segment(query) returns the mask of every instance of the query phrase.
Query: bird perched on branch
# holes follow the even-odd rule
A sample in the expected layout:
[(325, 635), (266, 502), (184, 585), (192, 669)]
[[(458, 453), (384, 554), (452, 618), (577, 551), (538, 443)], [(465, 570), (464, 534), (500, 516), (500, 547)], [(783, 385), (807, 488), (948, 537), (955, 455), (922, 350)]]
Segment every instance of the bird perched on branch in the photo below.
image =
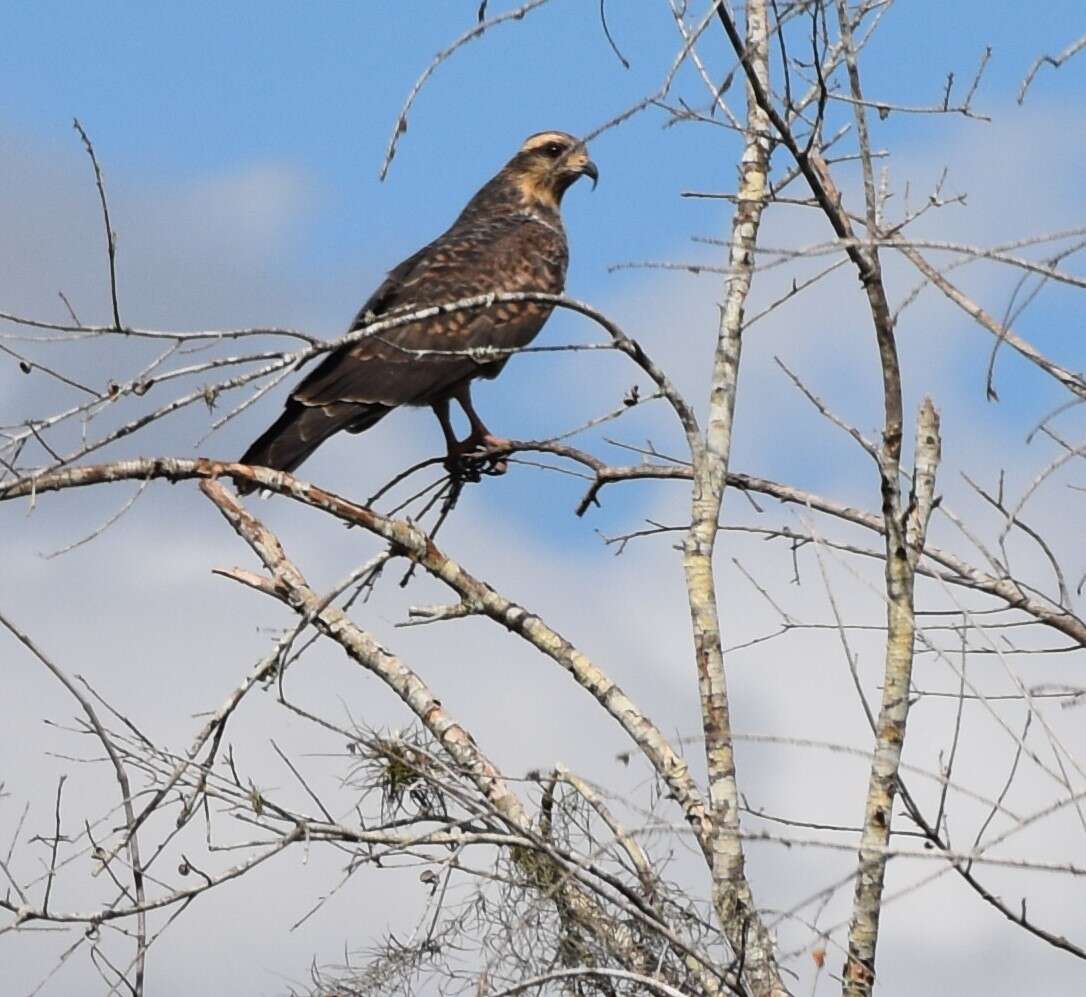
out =
[[(400, 405), (433, 407), (447, 443), (446, 467), (456, 474), (468, 454), (507, 443), (491, 434), (471, 404), (471, 381), (498, 376), (510, 354), (494, 359), (479, 354), (487, 348), (503, 351), (521, 349), (533, 340), (552, 312), (552, 304), (534, 301), (500, 302), (441, 312), (378, 331), (333, 350), (291, 393), (282, 416), (246, 451), (240, 462), (292, 472), (329, 437), (342, 430), (357, 434), (369, 429)], [(530, 136), (511, 160), (473, 196), (451, 228), (394, 268), (357, 314), (349, 331), (364, 330), (368, 324), (495, 292), (540, 292), (559, 294), (563, 288), (569, 253), (559, 208), (564, 193), (582, 174), (597, 182), (598, 171), (581, 140), (563, 132), (549, 131)], [(470, 435), (458, 441), (449, 414), (450, 400), (457, 400), (469, 421)]]

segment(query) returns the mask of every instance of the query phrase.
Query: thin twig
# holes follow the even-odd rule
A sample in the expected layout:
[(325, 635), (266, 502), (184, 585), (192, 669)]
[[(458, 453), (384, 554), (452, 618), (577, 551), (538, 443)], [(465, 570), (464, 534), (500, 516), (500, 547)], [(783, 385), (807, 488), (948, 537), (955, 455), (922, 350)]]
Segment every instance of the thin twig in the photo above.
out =
[(93, 145), (82, 125), (77, 118), (73, 118), (73, 126), (78, 133), (91, 160), (93, 166), (98, 194), (102, 210), (107, 243), (110, 290), (114, 328), (118, 332), (125, 331), (121, 321), (118, 298), (116, 264), (116, 235), (112, 227), (102, 174)]

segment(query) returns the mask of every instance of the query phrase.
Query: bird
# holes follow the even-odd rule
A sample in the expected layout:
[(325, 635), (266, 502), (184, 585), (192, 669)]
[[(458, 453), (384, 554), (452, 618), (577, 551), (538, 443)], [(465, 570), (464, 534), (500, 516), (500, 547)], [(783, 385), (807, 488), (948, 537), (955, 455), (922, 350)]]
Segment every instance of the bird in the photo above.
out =
[[(509, 445), (491, 433), (471, 404), (471, 381), (497, 378), (512, 354), (485, 357), (486, 348), (507, 351), (524, 347), (536, 337), (554, 308), (546, 301), (499, 302), (477, 307), (441, 312), (362, 337), (333, 349), (290, 393), (281, 416), (246, 450), (239, 463), (292, 472), (325, 441), (342, 430), (355, 434), (367, 431), (398, 406), (431, 407), (441, 426), (447, 450), (445, 466), (453, 475), (465, 468), (468, 455)], [(594, 190), (600, 175), (582, 140), (564, 131), (544, 131), (529, 136), (503, 168), (480, 188), (445, 232), (393, 268), (357, 313), (348, 331), (362, 330), (373, 322), (493, 292), (538, 292), (562, 294), (568, 262), (568, 246), (560, 210), (563, 195), (582, 176), (590, 177)], [(459, 441), (450, 418), (450, 402), (456, 400), (467, 418), (471, 434)], [(238, 487), (243, 494), (259, 486), (247, 481)]]

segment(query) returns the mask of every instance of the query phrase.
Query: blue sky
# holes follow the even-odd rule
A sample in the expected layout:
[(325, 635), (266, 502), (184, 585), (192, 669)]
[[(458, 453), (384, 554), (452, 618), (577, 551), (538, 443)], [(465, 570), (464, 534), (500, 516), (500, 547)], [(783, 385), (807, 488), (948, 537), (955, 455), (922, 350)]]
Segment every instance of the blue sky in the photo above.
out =
[[(271, 161), (302, 171), (316, 196), (288, 265), (314, 269), (369, 248), (378, 259), (408, 249), (456, 210), (464, 197), (526, 133), (546, 126), (585, 130), (654, 87), (672, 54), (674, 32), (663, 4), (608, 4), (612, 32), (633, 66), (627, 73), (610, 54), (592, 4), (557, 0), (520, 23), (503, 24), (441, 67), (418, 102), (388, 184), (374, 181), (397, 106), (431, 55), (470, 24), (477, 2), (393, 2), (331, 3), (133, 4), (12, 3), (5, 6), (6, 52), (0, 71), (0, 119), (10, 128), (79, 153), (66, 130), (73, 114), (83, 118), (113, 176), (147, 182), (175, 183)], [(929, 1), (895, 6), (863, 63), (868, 92), (920, 103), (937, 101), (946, 72), (955, 72), (959, 88), (971, 77), (984, 44), (995, 50), (979, 99), (982, 107), (1006, 107), (1035, 52), (1060, 48), (1080, 6), (1073, 1), (1046, 3), (1041, 18), (1022, 5)], [(677, 128), (659, 140), (660, 113), (648, 112), (642, 121), (600, 143), (608, 210), (606, 225), (583, 226), (593, 241), (578, 244), (580, 260), (622, 258), (622, 247), (665, 246), (697, 228), (719, 229), (720, 214), (668, 198), (637, 197), (646, 180), (665, 193), (727, 177), (714, 161), (720, 138), (709, 129)], [(926, 137), (958, 123), (896, 115), (874, 129), (890, 141)], [(1057, 80), (1064, 100), (1082, 99), (1082, 77), (1071, 66)], [(1057, 82), (1047, 70), (1035, 85), (1034, 99), (1042, 102)], [(575, 233), (591, 206), (579, 206), (570, 219)], [(603, 276), (594, 268), (576, 273), (595, 284)], [(377, 239), (375, 229), (397, 234)]]
[[(115, 224), (121, 234), (121, 278), (132, 321), (214, 326), (278, 321), (334, 336), (385, 270), (446, 226), (472, 191), (503, 162), (525, 134), (548, 126), (585, 131), (657, 87), (676, 49), (676, 34), (665, 4), (608, 4), (610, 30), (633, 67), (627, 72), (610, 52), (593, 4), (554, 0), (522, 21), (500, 25), (439, 68), (416, 104), (388, 179), (376, 179), (395, 114), (411, 84), (434, 54), (473, 22), (476, 2), (213, 4), (10, 4), (5, 15), (10, 47), (0, 71), (0, 128), (8, 143), (30, 146), (72, 185), (86, 182), (86, 162), (68, 122), (78, 114), (95, 140), (115, 199)], [(947, 71), (956, 73), (956, 93), (969, 83), (985, 44), (994, 52), (975, 105), (998, 118), (995, 127), (961, 119), (897, 114), (871, 124), (875, 142), (896, 152), (894, 187), (926, 190), (945, 164), (1019, 138), (1015, 128), (1047, 112), (1071, 162), (1083, 145), (1059, 117), (1084, 98), (1083, 74), (1076, 66), (1040, 74), (1025, 113), (1012, 104), (1017, 85), (1036, 53), (1061, 48), (1078, 6), (1073, 2), (1046, 4), (1043, 19), (1021, 5), (902, 3), (891, 9), (862, 63), (867, 95), (919, 105), (939, 100)], [(595, 143), (603, 181), (595, 193), (575, 188), (565, 208), (572, 250), (569, 292), (609, 307), (640, 336), (638, 309), (626, 307), (659, 276), (639, 270), (608, 274), (608, 265), (630, 260), (719, 260), (717, 252), (690, 244), (690, 235), (726, 233), (727, 204), (678, 198), (683, 189), (727, 190), (734, 184), (735, 137), (721, 129), (682, 125), (662, 131), (663, 113), (651, 109)], [(526, 381), (552, 383), (569, 362), (547, 357), (512, 366), (503, 384), (483, 388), (483, 408), (524, 408)], [(168, 269), (140, 265), (169, 251), (170, 218), (145, 238), (137, 230), (164, 203), (182, 216), (187, 236)], [(981, 203), (971, 215), (957, 211), (949, 227), (989, 241), (1003, 235), (998, 206)], [(709, 317), (720, 281), (712, 276), (670, 281), (667, 292), (702, 303), (702, 316)], [(1034, 314), (1041, 329), (1063, 328), (1070, 308), (1058, 308), (1058, 292), (1043, 297)], [(251, 273), (251, 294), (227, 292), (240, 278), (214, 258), (236, 244), (237, 267)], [(547, 331), (551, 343), (586, 334), (584, 324), (560, 314)], [(1068, 205), (1042, 196), (1036, 228), (1059, 223)], [(686, 69), (674, 92), (699, 105), (705, 102), (699, 80)], [(513, 435), (544, 434), (536, 402)], [(720, 32), (707, 33), (705, 58), (724, 63)], [(711, 340), (683, 344), (685, 359), (696, 366)], [(795, 245), (795, 215), (782, 208), (779, 232)], [(177, 284), (169, 294), (131, 288), (154, 274), (157, 285)], [(591, 358), (618, 380), (631, 379), (616, 363)], [(825, 237), (825, 228), (799, 221), (810, 240)], [(1074, 171), (1057, 166), (1057, 179), (1074, 188)], [(240, 424), (251, 434), (271, 406)], [(955, 191), (977, 180), (951, 171)], [(946, 310), (944, 321), (968, 330), (968, 322)], [(242, 196), (264, 200), (246, 216)], [(58, 263), (53, 278), (59, 286), (71, 278)], [(266, 240), (256, 216), (270, 211)], [(1007, 230), (1022, 235), (1019, 210)], [(220, 217), (235, 208), (229, 233)], [(100, 282), (89, 292), (103, 308)], [(195, 270), (182, 277), (179, 256)], [(754, 302), (772, 281), (756, 284)], [(41, 308), (59, 310), (53, 295)], [(941, 215), (934, 232), (949, 231)], [(838, 121), (848, 108), (830, 107)], [(265, 183), (253, 194), (253, 175)]]
[[(626, 71), (607, 47), (594, 0), (554, 0), (522, 22), (501, 25), (442, 65), (418, 99), (387, 182), (376, 179), (401, 101), (432, 56), (473, 23), (479, 0), (395, 0), (349, 3), (9, 3), (0, 18), (0, 307), (63, 319), (56, 291), (64, 288), (85, 321), (107, 319), (101, 230), (88, 164), (69, 122), (80, 116), (105, 168), (119, 240), (122, 307), (128, 321), (182, 329), (283, 323), (335, 337), (386, 269), (438, 233), (529, 132), (550, 127), (585, 132), (657, 87), (679, 44), (664, 2), (609, 0), (608, 24), (632, 68)], [(264, 652), (275, 613), (207, 575), (211, 566), (245, 557), (192, 490), (154, 488), (114, 530), (60, 562), (37, 557), (92, 530), (124, 500), (107, 489), (42, 501), (34, 519), (9, 504), (0, 508), (7, 571), (0, 571), (0, 604), (172, 745), (186, 744), (193, 714), (217, 703), (227, 678)], [(1029, 3), (898, 1), (861, 62), (868, 97), (923, 105), (939, 100), (947, 71), (966, 87), (987, 44), (994, 54), (974, 104), (993, 124), (927, 115), (872, 120), (875, 144), (887, 149), (896, 211), (910, 182), (914, 205), (948, 165), (951, 192), (968, 192), (968, 205), (925, 218), (923, 234), (985, 244), (1085, 222), (1086, 53), (1059, 71), (1041, 70), (1023, 110), (1013, 97), (1036, 54), (1057, 51), (1084, 30), (1082, 0)], [(452, 554), (513, 598), (524, 599), (592, 654), (669, 730), (696, 730), (688, 630), (677, 565), (666, 541), (635, 546), (617, 560), (594, 533), (636, 528), (643, 516), (680, 522), (688, 498), (680, 486), (612, 488), (585, 520), (571, 517), (582, 483), (517, 467), (471, 493), (441, 536)], [(573, 188), (564, 207), (572, 254), (568, 290), (616, 316), (702, 405), (722, 278), (607, 267), (627, 260), (719, 260), (723, 253), (690, 243), (690, 236), (727, 234), (728, 204), (679, 198), (680, 191), (732, 189), (738, 141), (722, 128), (682, 125), (663, 130), (664, 113), (650, 109), (592, 145), (602, 182)], [(877, 509), (877, 481), (850, 441), (812, 416), (772, 363), (777, 353), (862, 429), (874, 432), (880, 410), (871, 328), (852, 273), (844, 273), (754, 329), (747, 341), (737, 423), (735, 469), (775, 475)], [(366, 625), (421, 667), (449, 704), (515, 773), (559, 757), (617, 785), (612, 755), (624, 745), (562, 676), (470, 621), (451, 629), (393, 630), (407, 603), (437, 600), (391, 587), (363, 610)], [(1024, 448), (1025, 431), (1063, 396), (1006, 351), (999, 365), (1000, 406), (982, 396), (990, 337), (929, 292), (899, 326), (909, 406), (930, 391), (944, 414), (944, 490), (974, 512), (958, 471), (1025, 484), (1052, 455), (1044, 442)], [(158, 978), (248, 992), (237, 951), (270, 974), (299, 978), (310, 956), (338, 958), (359, 908), (353, 893), (297, 936), (243, 931), (246, 903), (275, 904), (280, 927), (331, 881), (284, 874), (285, 895), (262, 880), (207, 910), (223, 933), (201, 980), (201, 922), (180, 922), (177, 946), (159, 956)], [(865, 742), (837, 648), (807, 640), (793, 655), (757, 650), (730, 658), (736, 721), (745, 731), (784, 730)], [(496, 432), (545, 437), (614, 406), (638, 374), (606, 353), (520, 358), (475, 397)], [(885, 955), (938, 982), (972, 959), (979, 993), (1043, 977), (1046, 955), (969, 908), (943, 949), (925, 935), (931, 911), (920, 906), (890, 934)], [(371, 435), (332, 440), (305, 468), (313, 479), (353, 495), (441, 445), (426, 411), (396, 414)], [(827, 617), (815, 591), (790, 587), (791, 561), (737, 538), (721, 559), (728, 638), (739, 642), (773, 627), (772, 615), (727, 562), (739, 552), (760, 578), (773, 577), (795, 614)], [(14, 700), (31, 705), (0, 730), (0, 759), (42, 748), (7, 787), (19, 799), (52, 782), (39, 716), (66, 717), (70, 707), (19, 657)], [(259, 508), (322, 585), (356, 565), (364, 539), (301, 517), (293, 505), (272, 501)], [(1079, 291), (1048, 287), (1021, 321), (1020, 331), (1073, 369), (1085, 368)], [(402, 715), (362, 680), (344, 677), (328, 651), (302, 687), (331, 709), (354, 694), (373, 724), (402, 722)], [(751, 792), (817, 808), (806, 760), (765, 759), (744, 748), (742, 772), (759, 774)], [(68, 396), (0, 359), (0, 425), (55, 410)], [(212, 418), (201, 406), (110, 451), (188, 455)], [(132, 364), (141, 347), (109, 340), (41, 353), (99, 381)], [(278, 412), (285, 385), (202, 448), (215, 456), (235, 456)], [(797, 246), (825, 239), (828, 230), (811, 214), (780, 206), (767, 214), (765, 244)], [(588, 436), (587, 447), (611, 456), (603, 436), (671, 445), (676, 438), (662, 412), (639, 411), (626, 423)], [(1016, 278), (991, 266), (960, 272), (962, 283), (999, 315)], [(238, 715), (238, 748), (259, 767), (276, 712)], [(796, 860), (794, 880), (754, 856), (756, 875), (786, 902), (813, 874)], [(1042, 507), (1070, 552), (1081, 542), (1081, 518), (1058, 500)], [(587, 324), (565, 314), (553, 317), (540, 343), (595, 338)], [(756, 277), (751, 312), (787, 287), (792, 272), (772, 271)], [(686, 68), (674, 91), (699, 107), (706, 101), (700, 81)], [(931, 723), (915, 742), (931, 767), (944, 729)], [(703, 51), (714, 72), (731, 66), (717, 32)], [(993, 739), (978, 735), (977, 784), (989, 776)], [(915, 278), (891, 258), (886, 272), (896, 298)], [(191, 654), (191, 630), (198, 621), (220, 654)], [(1058, 888), (1030, 903), (1073, 906), (1078, 893)], [(20, 979), (37, 978), (33, 951), (18, 947)], [(845, 607), (882, 611), (845, 582)], [(390, 925), (407, 902), (384, 893)], [(744, 500), (732, 497), (727, 515), (753, 516)], [(842, 814), (857, 799), (841, 776)], [(925, 945), (930, 965), (911, 967), (917, 944)], [(855, 171), (839, 172), (855, 206)], [(54, 993), (83, 992), (71, 974)], [(148, 550), (170, 554), (151, 570)], [(448, 667), (450, 634), (461, 657)]]

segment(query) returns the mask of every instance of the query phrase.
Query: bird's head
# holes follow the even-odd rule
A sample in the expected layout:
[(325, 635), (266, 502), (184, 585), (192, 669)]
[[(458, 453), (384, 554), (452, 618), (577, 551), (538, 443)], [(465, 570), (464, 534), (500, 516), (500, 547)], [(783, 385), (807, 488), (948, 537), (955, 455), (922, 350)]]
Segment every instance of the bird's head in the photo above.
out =
[(594, 188), (598, 180), (598, 169), (589, 157), (584, 143), (572, 135), (557, 131), (535, 133), (526, 140), (506, 168), (525, 198), (530, 202), (556, 208), (566, 190), (582, 175), (592, 178)]

